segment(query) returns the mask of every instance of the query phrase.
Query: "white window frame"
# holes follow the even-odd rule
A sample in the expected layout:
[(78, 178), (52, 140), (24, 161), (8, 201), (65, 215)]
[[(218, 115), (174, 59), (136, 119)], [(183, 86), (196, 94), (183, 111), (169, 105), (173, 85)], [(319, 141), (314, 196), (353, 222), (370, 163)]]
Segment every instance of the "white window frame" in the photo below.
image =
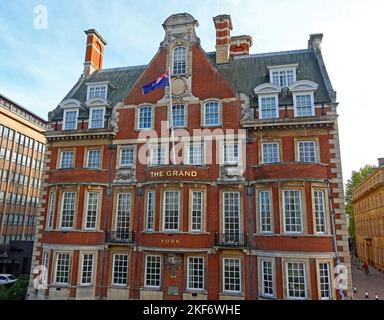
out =
[[(285, 267), (286, 287), (286, 293), (287, 299), (301, 300), (305, 300), (308, 299), (308, 285), (307, 272), (306, 267), (307, 269), (307, 263), (304, 261), (297, 261), (291, 260), (293, 261), (285, 261), (284, 263)], [(289, 287), (288, 264), (290, 263), (294, 263), (301, 264), (303, 265), (304, 283), (304, 290), (305, 296), (303, 297), (291, 297), (289, 294)]]
[[(282, 203), (283, 207), (282, 209), (283, 215), (283, 219), (284, 233), (289, 234), (303, 234), (304, 232), (303, 209), (304, 211), (303, 204), (303, 197), (303, 193), (301, 189), (284, 189), (280, 192), (282, 192)], [(285, 196), (285, 192), (291, 192), (293, 191), (298, 191), (300, 196), (300, 202), (299, 200), (300, 210), (300, 222), (301, 222), (300, 226), (301, 230), (299, 231), (287, 231), (286, 216), (285, 206), (286, 202)]]
[[(87, 85), (87, 101), (91, 99), (100, 99), (107, 100), (108, 94), (108, 85), (106, 84), (93, 84), (91, 85)], [(100, 91), (102, 91), (101, 88), (103, 88), (105, 92), (105, 96), (98, 96), (90, 97), (91, 88), (92, 89), (97, 89), (95, 88), (100, 88)]]
[[(79, 109), (77, 108), (72, 108), (70, 109), (66, 109), (64, 110), (63, 121), (63, 126), (62, 130), (69, 131), (73, 130), (77, 130), (78, 119), (79, 115)], [(75, 127), (73, 128), (67, 129), (67, 113), (70, 112), (76, 112), (75, 123)]]
[[(257, 195), (258, 197), (257, 201), (258, 199), (259, 209), (259, 223), (260, 229), (259, 227), (259, 232), (263, 234), (273, 234), (273, 194), (271, 190), (263, 189), (258, 191)], [(268, 193), (269, 211), (270, 226), (270, 230), (263, 230), (263, 222), (262, 207), (261, 194), (264, 193)]]
[[(205, 146), (203, 142), (197, 142), (193, 143), (187, 143), (185, 144), (186, 152), (186, 159), (185, 163), (188, 165), (200, 166), (205, 164), (205, 156), (204, 158), (205, 152)], [(191, 148), (199, 148), (200, 146), (201, 158), (201, 162), (199, 163), (191, 163)]]
[[(187, 290), (190, 291), (204, 291), (205, 287), (205, 258), (201, 256), (189, 256), (187, 260)], [(190, 264), (190, 260), (192, 259), (201, 259), (202, 261), (202, 288), (194, 288), (190, 287)], [(193, 276), (194, 279), (197, 276)]]
[[(242, 233), (242, 227), (241, 216), (242, 212), (241, 201), (241, 195), (240, 191), (224, 191), (222, 194), (223, 199), (222, 202), (222, 211), (222, 233), (227, 234), (233, 234), (238, 235)], [(238, 212), (237, 216), (238, 222), (238, 233), (233, 233), (233, 230), (229, 230), (226, 229), (226, 219), (225, 196), (228, 194), (236, 194), (238, 195), (237, 200)], [(234, 225), (234, 223), (232, 220), (231, 225), (231, 229), (233, 229)]]
[[(89, 120), (89, 128), (92, 129), (97, 129), (104, 128), (105, 120), (105, 107), (92, 107), (91, 109), (90, 107)], [(95, 111), (99, 111), (102, 110), (101, 126), (94, 126), (94, 122), (92, 118)]]
[[(205, 198), (205, 192), (202, 190), (191, 190), (190, 196), (191, 194), (190, 213), (190, 230), (193, 232), (203, 232), (204, 228), (204, 218)], [(200, 219), (200, 227), (199, 229), (195, 229), (193, 228), (194, 224), (194, 217), (193, 212), (195, 211), (194, 208), (194, 194), (197, 193), (201, 194), (201, 198)]]
[[(222, 283), (223, 293), (236, 294), (241, 294), (242, 292), (242, 259), (237, 257), (225, 257), (223, 258), (222, 259)], [(228, 260), (235, 260), (239, 261), (239, 290), (229, 290), (225, 289), (225, 264), (226, 266), (225, 261)]]
[[(146, 203), (145, 216), (145, 230), (150, 232), (154, 231), (155, 227), (155, 216), (156, 192), (154, 191), (147, 191), (146, 194), (146, 198), (145, 205)], [(150, 229), (149, 226), (149, 211), (152, 211), (152, 226)], [(149, 196), (151, 194), (152, 201), (151, 199), (152, 204), (152, 208), (150, 210), (149, 206), (150, 206)]]
[[(60, 229), (63, 230), (70, 230), (74, 229), (76, 221), (75, 216), (76, 218), (76, 213), (77, 207), (76, 209), (77, 201), (77, 193), (74, 191), (64, 191), (62, 194), (61, 202), (60, 221)], [(72, 222), (72, 226), (70, 227), (64, 227), (62, 226), (63, 220), (63, 214), (65, 195), (68, 193), (73, 193), (74, 195), (74, 205)]]
[[(180, 190), (165, 190), (163, 193), (163, 208), (162, 221), (163, 231), (168, 232), (176, 232), (180, 231), (181, 223), (182, 222), (181, 219), (181, 194)], [(176, 192), (178, 196), (177, 202), (178, 208), (178, 227), (175, 229), (166, 229), (165, 225), (166, 211), (166, 194), (169, 192)]]
[[(186, 47), (184, 46), (176, 46), (172, 51), (172, 74), (176, 75), (177, 74), (186, 74), (188, 71), (188, 51)], [(185, 54), (183, 58), (182, 56), (182, 59), (175, 59), (175, 53), (177, 49), (183, 49)], [(174, 70), (179, 68), (179, 65), (176, 69), (175, 66), (175, 62), (177, 62), (183, 64), (184, 62), (184, 70), (186, 72), (181, 72), (178, 70)], [(178, 72), (175, 72), (176, 71)]]
[[(220, 126), (222, 125), (222, 121), (221, 117), (222, 113), (222, 105), (220, 101), (214, 100), (208, 100), (203, 103), (203, 126), (205, 127), (209, 127)], [(211, 124), (207, 124), (206, 111), (206, 107), (208, 103), (213, 103), (217, 104), (218, 110), (218, 122), (216, 123)]]
[[(259, 94), (258, 96), (259, 114), (259, 119), (274, 119), (279, 118), (279, 105), (278, 94), (273, 94), (267, 95)], [(275, 98), (275, 116), (273, 117), (263, 117), (262, 106), (262, 99), (265, 98)]]
[[(297, 81), (296, 76), (296, 72), (297, 66), (295, 65), (287, 65), (283, 66), (268, 66), (270, 78), (270, 83), (274, 83), (273, 80), (273, 72), (278, 72), (279, 74), (279, 83), (275, 84), (280, 86), (281, 86), (280, 81), (280, 73), (282, 72), (286, 72), (285, 78), (286, 84), (287, 85), (281, 87), (288, 87), (293, 83)], [(292, 83), (288, 84), (287, 70), (288, 71), (292, 71), (293, 73), (293, 79)]]
[[(293, 96), (294, 112), (294, 117), (308, 117), (315, 116), (315, 110), (314, 99), (314, 95), (313, 91), (305, 92), (306, 91), (302, 91), (300, 92), (293, 92)], [(311, 99), (311, 115), (298, 115), (297, 112), (297, 96), (306, 96), (304, 95), (309, 95)]]
[[(280, 146), (279, 142), (274, 141), (272, 142), (267, 142), (261, 143), (261, 152), (262, 164), (268, 164), (277, 163), (281, 162), (280, 155)], [(266, 162), (265, 156), (264, 153), (264, 145), (276, 145), (277, 147), (277, 155), (278, 161), (274, 162)]]
[[(185, 104), (174, 104), (172, 105), (171, 114), (171, 120), (170, 118), (171, 123), (171, 127), (174, 128), (186, 128), (187, 126), (187, 108)], [(174, 122), (174, 107), (183, 107), (183, 125), (178, 125), (176, 126)]]
[[(94, 269), (95, 259), (95, 254), (93, 253), (83, 252), (81, 261), (82, 261), (81, 265), (80, 274), (80, 285), (83, 286), (92, 286), (93, 284)], [(83, 274), (84, 272), (84, 259), (86, 255), (91, 256), (92, 256), (92, 262), (91, 266), (90, 277), (91, 281), (89, 282), (84, 282)], [(86, 272), (88, 272), (87, 270)], [(88, 275), (87, 276), (88, 278)]]
[[(143, 105), (139, 107), (138, 106), (137, 113), (137, 126), (138, 130), (152, 130), (154, 121), (154, 113), (153, 106), (151, 105)], [(141, 127), (140, 118), (140, 113), (143, 108), (149, 108), (151, 113), (150, 122), (150, 127)]]
[(52, 230), (54, 226), (53, 227), (54, 220), (54, 216), (56, 204), (56, 191), (51, 191), (50, 193), (49, 200), (48, 213), (48, 217), (46, 226), (46, 230)]
[[(144, 273), (144, 287), (147, 288), (159, 289), (161, 287), (162, 277), (162, 256), (158, 255), (154, 255), (150, 254), (145, 256)], [(156, 259), (159, 259), (159, 263), (160, 265), (158, 271), (159, 269), (159, 285), (153, 286), (155, 285), (148, 285), (147, 282), (147, 269), (148, 257), (156, 257)]]
[[(55, 267), (54, 282), (56, 285), (63, 286), (67, 286), (70, 284), (71, 278), (71, 268), (72, 260), (71, 253), (67, 252), (56, 252)], [(69, 262), (68, 263), (68, 269), (67, 282), (58, 282), (57, 279), (59, 256), (60, 255), (67, 255), (68, 257)]]
[[(276, 297), (276, 288), (275, 269), (275, 262), (273, 258), (266, 258), (262, 257), (261, 259), (260, 257), (260, 265), (259, 263), (260, 271), (260, 280), (261, 292), (261, 296), (272, 298)], [(264, 276), (265, 275), (264, 270), (264, 262), (266, 262), (271, 263), (272, 271), (272, 288), (273, 294), (265, 293)]]
[[(314, 163), (318, 162), (317, 141), (315, 140), (301, 140), (297, 141), (297, 149), (298, 161), (301, 162), (310, 163)], [(312, 143), (314, 147), (314, 153), (315, 157), (314, 161), (310, 161), (302, 160), (302, 157), (300, 147), (301, 142), (302, 143)]]
[[(87, 152), (86, 167), (87, 169), (91, 169), (95, 170), (103, 168), (102, 167), (102, 150), (100, 149), (88, 149)], [(99, 154), (99, 163), (97, 167), (90, 166), (90, 153), (97, 151)]]
[[(318, 293), (319, 299), (324, 300), (331, 300), (333, 297), (333, 284), (332, 277), (331, 262), (329, 261), (325, 261), (321, 260), (317, 262), (318, 274)], [(328, 276), (329, 296), (327, 297), (322, 297), (321, 280), (322, 276), (321, 274), (321, 270), (320, 265), (322, 264), (326, 264), (328, 268)]]
[[(327, 207), (326, 194), (325, 190), (317, 189), (313, 189), (313, 193), (312, 194), (313, 196), (312, 201), (313, 205), (314, 223), (314, 230), (315, 234), (323, 235), (327, 234)], [(318, 213), (316, 199), (316, 193), (318, 193), (318, 192), (322, 193), (323, 199), (322, 198), (323, 201), (321, 205), (323, 206), (323, 211), (322, 215), (323, 223), (323, 227), (324, 231), (319, 231), (317, 230), (318, 224), (317, 219), (318, 221), (317, 215)]]
[[(242, 152), (241, 146), (238, 141), (234, 141), (232, 142), (223, 142), (222, 145), (222, 154), (223, 164), (226, 165), (238, 165), (240, 162), (240, 158), (241, 150)], [(229, 149), (235, 151), (235, 145), (237, 148), (237, 158), (236, 160), (232, 160), (236, 157), (233, 157), (234, 153), (230, 154), (230, 158), (231, 157), (228, 161), (228, 156), (226, 160), (226, 153), (228, 146), (234, 146)]]
[[(159, 166), (168, 165), (169, 163), (169, 148), (168, 144), (152, 144), (154, 145), (150, 145), (150, 154), (149, 165), (152, 166)], [(153, 160), (154, 152), (155, 148), (157, 151), (157, 148), (165, 148), (165, 156), (164, 163), (156, 163), (154, 164)], [(158, 158), (157, 159), (158, 161)]]
[[(100, 201), (101, 195), (99, 191), (95, 191), (91, 190), (86, 192), (86, 208), (84, 225), (84, 229), (89, 231), (93, 231), (97, 229), (98, 223), (99, 210), (100, 206)], [(90, 194), (97, 194), (96, 212), (95, 219), (95, 223), (94, 221), (95, 226), (93, 227), (87, 227), (89, 215), (89, 200)]]
[[(124, 252), (115, 252), (113, 255), (113, 262), (111, 280), (111, 285), (115, 287), (127, 287), (129, 283), (129, 264), (130, 260), (129, 258), (129, 254)], [(126, 283), (115, 283), (115, 274), (116, 260), (116, 256), (123, 256), (127, 258), (126, 276)]]
[[(62, 169), (69, 169), (74, 168), (74, 156), (75, 154), (73, 150), (61, 150), (60, 153), (60, 164), (59, 168)], [(63, 167), (63, 154), (65, 153), (71, 153), (72, 155), (72, 161), (71, 166), (67, 167)]]
[[(114, 225), (115, 232), (119, 233), (124, 232), (130, 232), (132, 229), (132, 216), (133, 200), (133, 196), (132, 192), (118, 192), (116, 196), (116, 209)], [(121, 216), (121, 225), (119, 225), (119, 216), (119, 212), (124, 212), (119, 208), (120, 202), (120, 196), (123, 196), (122, 195), (126, 196), (128, 201), (129, 205), (128, 211), (123, 214), (120, 214)], [(127, 227), (127, 223), (128, 221), (128, 225)], [(122, 222), (125, 221), (124, 223)]]
[[(125, 146), (120, 148), (119, 155), (119, 167), (124, 168), (130, 168), (135, 167), (136, 153), (136, 149), (134, 145), (130, 145), (132, 146)], [(124, 150), (132, 150), (133, 154), (132, 159), (132, 164), (123, 164), (122, 161), (122, 155)]]

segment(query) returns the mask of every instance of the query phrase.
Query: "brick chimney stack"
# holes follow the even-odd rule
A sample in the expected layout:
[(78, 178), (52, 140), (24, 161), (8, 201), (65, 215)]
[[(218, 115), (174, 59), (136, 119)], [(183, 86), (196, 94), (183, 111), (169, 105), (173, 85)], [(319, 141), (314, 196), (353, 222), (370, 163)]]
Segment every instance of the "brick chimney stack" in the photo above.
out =
[(216, 63), (219, 64), (227, 63), (229, 59), (230, 53), (230, 33), (233, 28), (231, 19), (230, 15), (219, 15), (213, 18), (216, 30)]
[(319, 33), (315, 34), (310, 34), (310, 39), (308, 41), (308, 49), (319, 48), (317, 49), (321, 50), (321, 44), (323, 36), (323, 34), (322, 33)]
[(102, 69), (103, 62), (103, 58), (104, 46), (108, 44), (95, 29), (91, 29), (84, 31), (87, 36), (86, 49), (83, 76), (89, 76), (95, 71)]
[(242, 35), (240, 36), (234, 36), (230, 38), (230, 54), (231, 56), (242, 55), (249, 55), (250, 47), (251, 47), (253, 43), (252, 41), (252, 37), (248, 35)]
[(384, 168), (384, 158), (378, 158), (378, 164), (380, 168)]

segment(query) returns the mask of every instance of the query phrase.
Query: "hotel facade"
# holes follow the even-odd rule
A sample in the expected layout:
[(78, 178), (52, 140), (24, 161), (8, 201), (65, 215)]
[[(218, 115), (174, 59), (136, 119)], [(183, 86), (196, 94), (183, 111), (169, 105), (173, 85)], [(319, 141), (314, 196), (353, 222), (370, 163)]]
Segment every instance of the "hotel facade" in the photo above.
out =
[[(343, 266), (344, 286), (342, 294), (349, 296), (350, 270), (337, 121), (336, 97), (323, 62), (320, 46), (322, 34), (310, 35), (308, 49), (251, 55), (252, 36), (231, 36), (232, 24), (230, 15), (221, 15), (213, 18), (216, 35), (216, 51), (207, 53), (203, 50), (196, 32), (199, 22), (187, 13), (171, 15), (163, 24), (165, 36), (149, 65), (102, 69), (105, 40), (93, 29), (85, 31), (87, 36), (84, 73), (58, 107), (49, 114), (49, 127), (46, 133), (47, 143), (46, 170), (37, 238), (34, 250), (34, 266), (42, 265), (45, 288), (35, 291), (32, 280), (28, 298), (67, 299), (337, 299), (341, 296), (335, 280), (337, 261)], [(151, 82), (170, 69), (170, 86), (143, 95), (141, 87)]]

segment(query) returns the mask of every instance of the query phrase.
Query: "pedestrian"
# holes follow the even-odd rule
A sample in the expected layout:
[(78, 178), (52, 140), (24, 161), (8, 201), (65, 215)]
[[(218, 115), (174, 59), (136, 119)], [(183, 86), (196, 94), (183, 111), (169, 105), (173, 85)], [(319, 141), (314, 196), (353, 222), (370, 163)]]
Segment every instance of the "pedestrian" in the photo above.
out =
[(366, 288), (365, 294), (365, 298), (368, 299), (369, 297), (368, 291)]
[(367, 276), (369, 272), (369, 267), (366, 261), (363, 263), (362, 269), (363, 268), (366, 274)]
[(353, 293), (357, 293), (357, 289), (356, 286), (353, 286)]
[(379, 300), (378, 295), (376, 292), (375, 296), (375, 300)]

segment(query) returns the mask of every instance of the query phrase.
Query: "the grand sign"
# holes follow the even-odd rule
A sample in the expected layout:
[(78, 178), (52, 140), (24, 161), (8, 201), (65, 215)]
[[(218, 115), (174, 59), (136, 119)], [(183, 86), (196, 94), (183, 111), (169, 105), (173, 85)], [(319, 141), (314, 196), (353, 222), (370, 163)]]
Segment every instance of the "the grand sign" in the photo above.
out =
[(152, 178), (161, 177), (197, 177), (197, 171), (193, 170), (168, 170), (166, 171), (162, 171), (150, 172), (150, 174)]

